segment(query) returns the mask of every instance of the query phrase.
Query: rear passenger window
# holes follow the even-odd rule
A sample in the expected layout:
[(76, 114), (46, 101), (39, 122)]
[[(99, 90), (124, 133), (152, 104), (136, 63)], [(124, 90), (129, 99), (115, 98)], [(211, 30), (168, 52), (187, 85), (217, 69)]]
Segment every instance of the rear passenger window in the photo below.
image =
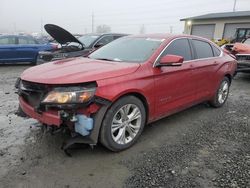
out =
[(30, 44), (36, 44), (36, 41), (33, 39), (29, 37), (20, 37), (18, 38), (19, 44), (23, 45)]
[(221, 52), (217, 47), (213, 46), (212, 46), (214, 54), (215, 58), (216, 57), (220, 56)]
[(174, 40), (166, 49), (162, 54), (161, 56), (164, 56), (169, 54), (174, 55), (182, 56), (183, 57), (185, 61), (191, 60), (192, 59), (190, 46), (188, 40), (186, 39), (176, 39), (178, 40)]
[(22, 38), (18, 38), (19, 43), (18, 41), (18, 43), (22, 45), (27, 44), (28, 44), (28, 42), (27, 38), (21, 37)]
[(204, 41), (196, 40), (193, 39), (192, 42), (193, 40), (193, 44), (196, 51), (197, 57), (199, 59), (204, 58), (208, 58), (213, 57), (213, 53), (212, 48), (210, 44)]

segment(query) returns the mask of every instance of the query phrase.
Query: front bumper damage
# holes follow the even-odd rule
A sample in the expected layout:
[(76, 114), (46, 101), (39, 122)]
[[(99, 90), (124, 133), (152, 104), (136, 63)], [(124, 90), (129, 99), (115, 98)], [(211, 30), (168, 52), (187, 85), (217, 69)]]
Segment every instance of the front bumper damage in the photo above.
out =
[(31, 106), (21, 97), (19, 97), (19, 104), (21, 108), (25, 113), (26, 114), (31, 117), (31, 118), (36, 119), (40, 122), (44, 124), (49, 125), (60, 126), (62, 122), (59, 116), (59, 115), (52, 111), (51, 112), (47, 112), (39, 113)]
[[(30, 90), (26, 90), (24, 91), (18, 86), (19, 102), (20, 106), (23, 111), (29, 116), (37, 120), (50, 129), (53, 134), (65, 129), (69, 130), (70, 134), (70, 138), (64, 141), (62, 148), (66, 154), (69, 154), (67, 150), (74, 144), (79, 143), (90, 144), (88, 145), (93, 146), (97, 144), (98, 140), (99, 133), (104, 116), (111, 103), (107, 100), (103, 99), (99, 97), (94, 97), (88, 104), (78, 105), (55, 105), (51, 106), (41, 105), (41, 96), (36, 93), (41, 92), (35, 87)], [(37, 96), (32, 98), (31, 95)], [(40, 101), (34, 101), (35, 99)]]

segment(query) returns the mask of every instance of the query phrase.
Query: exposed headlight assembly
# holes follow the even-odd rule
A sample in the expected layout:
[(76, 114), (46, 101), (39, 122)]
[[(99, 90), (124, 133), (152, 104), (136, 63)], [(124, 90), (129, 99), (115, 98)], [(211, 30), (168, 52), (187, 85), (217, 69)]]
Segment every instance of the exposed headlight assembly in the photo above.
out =
[(55, 88), (46, 95), (42, 102), (42, 103), (47, 104), (76, 104), (89, 102), (93, 97), (95, 93), (96, 89), (97, 88), (92, 88), (74, 87), (57, 87), (59, 88)]

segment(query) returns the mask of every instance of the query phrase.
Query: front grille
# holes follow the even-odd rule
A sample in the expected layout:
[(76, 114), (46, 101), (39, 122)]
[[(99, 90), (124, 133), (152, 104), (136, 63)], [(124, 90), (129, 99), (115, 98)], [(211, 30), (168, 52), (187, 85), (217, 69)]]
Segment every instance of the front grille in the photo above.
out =
[(19, 91), (20, 94), (26, 102), (34, 108), (39, 107), (41, 101), (48, 91), (48, 87), (47, 89), (46, 85), (35, 83), (24, 81), (23, 80), (20, 82)]

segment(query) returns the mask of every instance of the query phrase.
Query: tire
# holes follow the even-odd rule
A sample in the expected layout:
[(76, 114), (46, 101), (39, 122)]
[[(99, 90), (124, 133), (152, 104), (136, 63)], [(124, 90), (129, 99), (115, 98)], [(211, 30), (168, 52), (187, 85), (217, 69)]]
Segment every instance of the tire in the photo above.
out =
[(16, 115), (22, 117), (28, 117), (19, 105), (17, 112), (16, 110)]
[(49, 62), (44, 60), (42, 60), (44, 59), (37, 58), (35, 65), (39, 65)]
[(220, 84), (219, 88), (217, 89), (216, 93), (211, 101), (209, 101), (209, 104), (213, 107), (217, 108), (222, 107), (225, 103), (228, 97), (230, 85), (230, 81), (228, 77), (224, 77)]
[(38, 56), (38, 54), (34, 63), (33, 61), (33, 64), (34, 66), (42, 64), (39, 59)]
[(140, 100), (134, 96), (127, 96), (120, 99), (113, 104), (107, 112), (103, 120), (101, 129), (100, 134), (100, 142), (107, 148), (112, 151), (121, 151), (126, 149), (132, 146), (138, 139), (142, 132), (146, 122), (146, 113), (145, 108), (141, 100)]

